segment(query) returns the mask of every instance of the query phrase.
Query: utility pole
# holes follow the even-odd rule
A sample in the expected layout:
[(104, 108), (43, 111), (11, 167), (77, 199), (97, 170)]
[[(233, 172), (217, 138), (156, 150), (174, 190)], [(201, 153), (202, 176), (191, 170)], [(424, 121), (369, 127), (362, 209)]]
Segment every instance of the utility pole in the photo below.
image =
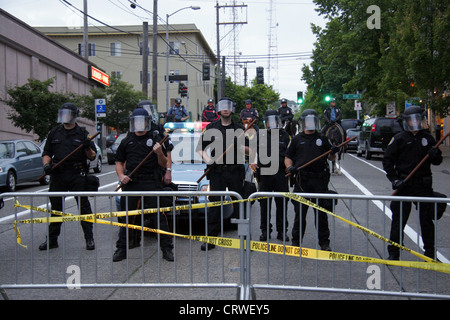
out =
[(232, 8), (234, 9), (239, 7), (242, 8), (247, 8), (247, 5), (235, 5), (237, 4), (229, 5), (219, 5), (218, 0), (216, 3), (216, 16), (217, 38), (217, 100), (221, 99), (223, 95), (222, 87), (224, 87), (223, 83), (225, 78), (225, 69), (223, 66), (221, 69), (220, 52), (220, 38), (219, 25), (232, 25), (234, 26), (240, 24), (247, 24), (247, 21), (241, 21), (239, 22), (235, 21), (235, 15), (233, 15), (233, 22), (220, 22), (219, 15), (219, 8)]
[(244, 86), (247, 86), (247, 64), (250, 63), (256, 63), (256, 61), (254, 60), (252, 61), (245, 61), (237, 62), (238, 65), (241, 66), (243, 65), (244, 67)]
[(158, 100), (157, 89), (158, 78), (157, 77), (158, 73), (157, 62), (157, 39), (158, 27), (157, 20), (158, 22), (157, 10), (157, 6), (158, 0), (154, 0), (153, 5), (153, 28), (152, 43), (153, 47), (152, 56), (152, 76), (151, 80), (152, 86), (152, 100), (153, 104), (158, 105), (157, 100)]
[(149, 53), (148, 48), (148, 22), (144, 21), (146, 22), (143, 22), (143, 31), (142, 52), (143, 57), (142, 64), (142, 92), (147, 99), (148, 95), (148, 57)]
[(88, 59), (88, 19), (87, 4), (87, 0), (84, 0), (83, 4), (84, 16), (84, 31), (83, 35), (84, 51), (84, 58), (87, 59)]

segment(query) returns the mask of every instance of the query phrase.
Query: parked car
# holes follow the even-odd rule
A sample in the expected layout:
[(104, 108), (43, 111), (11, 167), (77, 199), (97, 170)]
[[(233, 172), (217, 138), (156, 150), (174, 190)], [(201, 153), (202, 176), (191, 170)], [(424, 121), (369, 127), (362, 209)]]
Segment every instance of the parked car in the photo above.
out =
[(379, 117), (375, 118), (366, 119), (361, 127), (357, 155), (360, 156), (364, 154), (366, 159), (370, 160), (373, 154), (383, 154), (393, 136), (402, 130), (401, 124), (398, 118), (392, 118)]
[[(0, 188), (10, 192), (15, 192), (17, 184), (29, 182), (37, 182), (39, 177), (43, 175), (42, 149), (32, 141), (21, 139), (16, 140), (6, 140), (0, 141)], [(40, 179), (39, 183), (46, 186), (50, 181), (50, 177), (47, 175)]]
[(363, 122), (362, 120), (354, 119), (342, 119), (341, 122), (341, 127), (343, 128), (344, 132), (347, 132), (348, 129), (352, 129), (356, 128), (362, 124)]
[(108, 148), (114, 143), (118, 136), (117, 133), (113, 132), (114, 133), (111, 133), (107, 135), (105, 140), (106, 142), (106, 148)]
[(346, 130), (346, 139), (347, 141), (356, 136), (356, 139), (351, 141), (347, 143), (347, 151), (352, 150), (357, 150), (359, 142), (359, 138), (361, 130), (361, 128), (359, 127), (357, 128), (351, 128)]
[(94, 160), (87, 160), (88, 164), (88, 168), (93, 170), (96, 173), (100, 173), (102, 170), (102, 157), (103, 159), (102, 151), (99, 146), (95, 143), (94, 143), (96, 147), (96, 156)]
[(117, 149), (120, 144), (121, 141), (126, 137), (127, 133), (122, 133), (124, 134), (120, 134), (114, 142), (108, 149), (107, 147), (107, 163), (111, 165), (115, 163), (115, 156)]

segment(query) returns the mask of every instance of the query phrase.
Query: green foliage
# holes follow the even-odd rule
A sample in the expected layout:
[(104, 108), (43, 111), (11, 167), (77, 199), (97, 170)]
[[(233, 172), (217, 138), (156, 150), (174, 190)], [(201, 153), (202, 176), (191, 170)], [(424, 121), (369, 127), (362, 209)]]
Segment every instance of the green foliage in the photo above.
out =
[[(353, 101), (342, 101), (342, 94), (362, 92), (363, 112), (372, 115), (384, 115), (387, 102), (395, 101), (400, 112), (406, 99), (412, 97), (420, 97), (423, 103), (437, 113), (444, 115), (448, 114), (449, 103), (443, 93), (449, 90), (449, 52), (448, 48), (449, 38), (449, 17), (450, 7), (446, 1), (411, 0), (314, 0), (317, 12), (328, 20), (325, 29), (312, 24), (312, 30), (317, 40), (313, 54), (313, 61), (309, 66), (303, 65), (303, 79), (309, 84), (304, 108), (312, 108), (319, 111), (325, 109), (323, 98), (327, 93), (337, 98), (337, 103), (342, 109), (345, 117), (354, 117)], [(367, 8), (374, 4), (380, 8), (381, 18), (381, 29), (371, 29), (367, 28), (367, 20), (373, 13), (367, 13)]]
[(135, 91), (132, 85), (121, 80), (120, 77), (111, 77), (109, 87), (101, 88), (94, 88), (90, 90), (91, 96), (80, 96), (78, 99), (79, 108), (83, 111), (83, 116), (94, 121), (95, 119), (95, 99), (106, 99), (106, 117), (97, 120), (102, 122), (107, 126), (114, 127), (118, 133), (125, 132), (128, 130), (129, 124), (129, 117), (134, 109), (136, 108), (140, 100), (145, 99), (145, 96), (139, 91)]
[(279, 100), (279, 94), (273, 90), (273, 87), (266, 84), (256, 84), (256, 78), (252, 81), (252, 86), (248, 87), (241, 86), (233, 84), (230, 78), (227, 78), (225, 84), (225, 92), (224, 96), (231, 98), (236, 105), (235, 112), (233, 116), (233, 121), (241, 123), (240, 116), (239, 118), (240, 113), (245, 107), (245, 100), (249, 99), (252, 101), (252, 105), (258, 112), (260, 116), (260, 120), (258, 126), (263, 126), (262, 119), (267, 109), (274, 108), (271, 106)]
[(49, 90), (54, 81), (54, 77), (45, 81), (41, 81), (33, 79), (28, 79), (28, 82), (22, 86), (11, 87), (7, 88), (8, 98), (3, 100), (12, 110), (8, 114), (8, 119), (12, 120), (14, 125), (28, 132), (32, 132), (38, 135), (41, 142), (53, 127), (57, 125), (57, 112), (63, 103), (68, 102), (75, 102), (75, 96), (72, 94), (66, 94), (55, 92)]

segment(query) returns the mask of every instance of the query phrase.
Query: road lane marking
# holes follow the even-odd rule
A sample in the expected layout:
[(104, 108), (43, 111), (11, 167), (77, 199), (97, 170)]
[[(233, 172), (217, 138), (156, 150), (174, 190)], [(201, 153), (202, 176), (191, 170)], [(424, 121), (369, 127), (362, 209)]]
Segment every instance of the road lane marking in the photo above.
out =
[[(345, 170), (341, 166), (341, 171), (362, 193), (368, 196), (373, 196), (373, 194), (358, 181)], [(392, 220), (392, 214), (391, 210), (387, 207), (382, 205), (384, 204), (379, 200), (371, 200), (381, 211), (385, 213), (388, 218)], [(404, 231), (407, 236), (417, 245), (417, 236), (418, 238), (417, 232), (412, 229), (409, 225), (406, 225)], [(450, 261), (437, 250), (437, 256), (440, 261), (444, 263), (450, 263)], [(423, 248), (423, 242), (421, 236), (419, 239), (419, 244), (420, 248)]]

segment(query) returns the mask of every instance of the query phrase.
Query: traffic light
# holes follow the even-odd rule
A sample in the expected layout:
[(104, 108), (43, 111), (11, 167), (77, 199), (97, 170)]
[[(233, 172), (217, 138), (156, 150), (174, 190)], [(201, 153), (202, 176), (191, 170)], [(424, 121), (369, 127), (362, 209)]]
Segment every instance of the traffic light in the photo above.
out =
[(184, 83), (183, 86), (181, 93), (181, 97), (187, 97), (188, 93), (188, 87), (184, 86)]
[(297, 104), (302, 104), (304, 102), (303, 97), (303, 93), (302, 91), (298, 91), (297, 94)]
[(257, 67), (256, 70), (256, 78), (257, 82), (255, 83), (260, 84), (264, 84), (264, 68), (262, 67)]
[(184, 83), (179, 82), (178, 93), (181, 94), (182, 94), (183, 90), (184, 86), (185, 87)]
[(208, 63), (203, 63), (202, 72), (203, 77), (201, 78), (204, 80), (210, 80), (210, 64)]
[(332, 98), (330, 95), (326, 95), (324, 99), (326, 103), (327, 102), (329, 102), (333, 99)]

